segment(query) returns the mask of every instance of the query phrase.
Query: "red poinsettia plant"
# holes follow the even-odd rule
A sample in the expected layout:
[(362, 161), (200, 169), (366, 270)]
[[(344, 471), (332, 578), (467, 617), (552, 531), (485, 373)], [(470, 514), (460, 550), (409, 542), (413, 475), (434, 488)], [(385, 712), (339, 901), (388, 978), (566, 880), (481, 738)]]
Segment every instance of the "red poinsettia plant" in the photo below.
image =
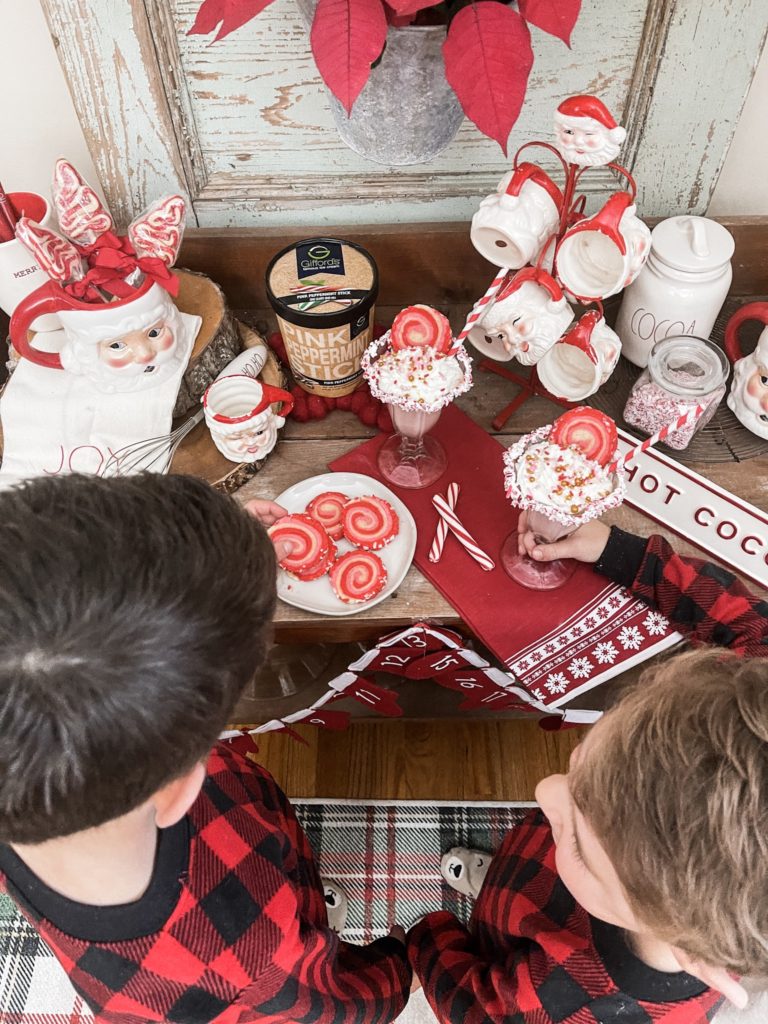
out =
[[(443, 51), (446, 77), (467, 116), (483, 134), (497, 141), (506, 154), (508, 136), (521, 111), (534, 58), (529, 25), (535, 26), (568, 44), (580, 10), (581, 0), (517, 0), (517, 6), (495, 0), (318, 0), (309, 40), (318, 69), (327, 86), (349, 113), (385, 47), (388, 27), (446, 22), (447, 30)], [(189, 34), (208, 34), (217, 29), (216, 42), (257, 16), (273, 0), (203, 0)]]

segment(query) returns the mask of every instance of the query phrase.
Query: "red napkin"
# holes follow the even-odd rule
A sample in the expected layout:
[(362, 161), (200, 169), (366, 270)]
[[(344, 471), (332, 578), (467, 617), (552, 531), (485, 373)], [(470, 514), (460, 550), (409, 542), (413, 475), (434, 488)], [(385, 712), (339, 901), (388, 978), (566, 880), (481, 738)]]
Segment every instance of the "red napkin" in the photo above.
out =
[[(472, 630), (538, 700), (555, 707), (679, 640), (665, 619), (585, 565), (579, 565), (570, 580), (560, 589), (538, 592), (521, 587), (511, 579), (500, 565), (500, 550), (506, 537), (516, 528), (518, 514), (505, 497), (503, 483), (503, 447), (455, 406), (448, 406), (432, 432), (448, 453), (448, 470), (434, 485), (420, 490), (401, 489), (384, 481), (412, 512), (418, 532), (414, 563), (448, 600)], [(427, 560), (439, 517), (431, 502), (434, 493), (445, 494), (451, 481), (460, 484), (456, 513), (474, 538), (496, 563), (495, 570), (483, 571), (449, 531), (441, 560), (436, 564)], [(376, 463), (378, 450), (389, 435), (379, 435), (331, 463), (331, 470), (361, 473), (383, 480)]]

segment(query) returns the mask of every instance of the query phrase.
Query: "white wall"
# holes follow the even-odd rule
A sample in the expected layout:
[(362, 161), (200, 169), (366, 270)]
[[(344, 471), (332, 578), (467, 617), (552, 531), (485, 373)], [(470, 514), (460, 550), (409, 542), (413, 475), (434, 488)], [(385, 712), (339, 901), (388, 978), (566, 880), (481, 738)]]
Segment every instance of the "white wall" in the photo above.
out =
[[(0, 179), (7, 190), (32, 190), (49, 196), (51, 175), (55, 159), (66, 156), (91, 184), (98, 186), (97, 176), (78, 122), (45, 20), (38, 0), (0, 0), (0, 137)], [(710, 212), (717, 214), (768, 214), (768, 45), (764, 52), (710, 206)]]
[(91, 184), (98, 186), (98, 178), (72, 103), (39, 0), (0, 0), (0, 140), (0, 180), (7, 191), (34, 191), (50, 199), (50, 184), (56, 158), (67, 157)]

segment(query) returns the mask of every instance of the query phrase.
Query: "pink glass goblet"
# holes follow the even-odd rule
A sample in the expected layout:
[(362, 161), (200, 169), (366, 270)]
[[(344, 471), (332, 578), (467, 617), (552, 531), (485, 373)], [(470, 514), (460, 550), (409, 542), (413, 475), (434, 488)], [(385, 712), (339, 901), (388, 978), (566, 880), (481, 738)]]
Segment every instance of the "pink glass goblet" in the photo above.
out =
[[(571, 559), (558, 559), (548, 562), (538, 562), (526, 554), (520, 555), (518, 549), (518, 534), (516, 530), (508, 536), (501, 549), (500, 560), (505, 570), (514, 581), (529, 589), (540, 590), (555, 589), (563, 585), (572, 575), (576, 568), (576, 562)], [(577, 526), (565, 526), (560, 522), (535, 510), (528, 510), (527, 515), (528, 528), (534, 533), (537, 544), (550, 544), (563, 539), (576, 530)]]
[(429, 412), (405, 410), (387, 403), (396, 432), (380, 447), (378, 455), (378, 468), (387, 482), (406, 489), (418, 489), (426, 487), (435, 482), (447, 470), (447, 455), (441, 443), (428, 433), (436, 424), (442, 411)]

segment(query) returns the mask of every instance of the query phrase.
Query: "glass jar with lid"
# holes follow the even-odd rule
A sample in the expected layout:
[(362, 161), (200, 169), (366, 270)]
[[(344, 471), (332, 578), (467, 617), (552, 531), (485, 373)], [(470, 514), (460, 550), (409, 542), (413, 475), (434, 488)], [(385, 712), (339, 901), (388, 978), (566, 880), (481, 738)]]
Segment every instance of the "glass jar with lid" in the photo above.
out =
[(624, 420), (631, 426), (644, 433), (651, 435), (701, 404), (706, 410), (697, 421), (693, 419), (665, 438), (665, 444), (678, 451), (687, 447), (695, 433), (710, 421), (725, 393), (730, 366), (724, 351), (707, 339), (689, 336), (667, 337), (654, 345), (649, 355), (648, 364), (632, 388), (624, 410)]

